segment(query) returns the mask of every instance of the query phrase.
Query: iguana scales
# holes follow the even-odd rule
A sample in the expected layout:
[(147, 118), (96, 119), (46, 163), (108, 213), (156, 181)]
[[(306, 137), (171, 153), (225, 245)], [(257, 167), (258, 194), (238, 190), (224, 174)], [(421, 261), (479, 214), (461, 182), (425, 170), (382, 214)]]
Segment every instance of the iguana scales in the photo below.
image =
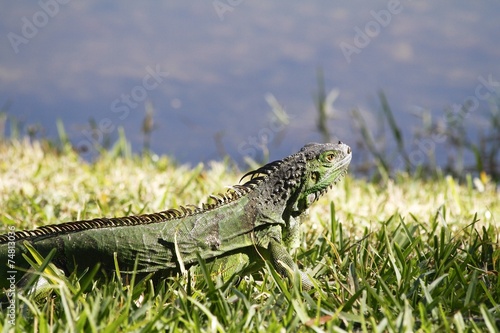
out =
[[(216, 259), (242, 253), (249, 264), (268, 260), (281, 275), (291, 277), (294, 271), (299, 273), (304, 287), (310, 289), (312, 285), (310, 279), (298, 269), (290, 253), (291, 248), (298, 247), (300, 218), (307, 208), (323, 194), (346, 173), (351, 159), (351, 148), (340, 141), (336, 144), (330, 143), (323, 144), (313, 143), (305, 145), (299, 152), (281, 160), (274, 161), (244, 175), (242, 179), (250, 177), (243, 185), (232, 186), (224, 195), (211, 196), (215, 202), (204, 204), (200, 207), (189, 206), (143, 215), (96, 219), (43, 226), (39, 228), (0, 235), (0, 288), (8, 289), (10, 280), (18, 281), (23, 273), (21, 268), (29, 268), (21, 254), (28, 252), (23, 242), (28, 241), (39, 253), (45, 256), (55, 247), (54, 264), (66, 273), (91, 268), (99, 261), (104, 271), (113, 272), (115, 268), (114, 253), (122, 273), (131, 273), (137, 258), (136, 272), (140, 274), (154, 272), (162, 276), (168, 276), (198, 263), (200, 257), (208, 262)], [(16, 269), (8, 266), (9, 255), (14, 253)]]

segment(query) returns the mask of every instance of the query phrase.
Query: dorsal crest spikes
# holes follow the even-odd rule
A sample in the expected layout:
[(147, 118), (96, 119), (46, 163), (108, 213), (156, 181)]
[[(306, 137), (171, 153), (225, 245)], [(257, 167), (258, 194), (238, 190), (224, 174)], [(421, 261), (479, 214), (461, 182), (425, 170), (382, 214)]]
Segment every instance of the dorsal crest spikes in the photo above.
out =
[(209, 195), (209, 198), (213, 200), (214, 200), (216, 205), (221, 205), (225, 203), (225, 201), (223, 197), (220, 196), (223, 196), (219, 193), (218, 195)]
[(257, 181), (257, 183), (260, 181), (265, 179), (274, 172), (277, 171), (283, 162), (282, 160), (279, 160), (272, 162), (265, 165), (255, 170), (250, 171), (241, 177), (240, 182), (245, 178), (249, 176), (250, 176), (250, 180), (242, 186), (245, 186), (252, 183), (252, 181)]
[[(250, 179), (243, 184), (232, 185), (225, 193), (216, 195), (209, 196), (214, 202), (203, 203), (201, 207), (193, 205), (182, 206), (155, 213), (121, 217), (107, 218), (100, 218), (43, 226), (33, 230), (15, 231), (15, 241), (26, 239), (49, 237), (54, 235), (75, 232), (92, 229), (130, 226), (154, 223), (183, 218), (198, 214), (218, 208), (224, 205), (239, 199), (253, 191), (257, 186), (266, 180), (275, 172), (280, 169), (283, 161), (277, 160), (245, 174), (240, 180), (240, 182), (249, 175)], [(0, 236), (0, 243), (6, 243), (12, 240), (12, 235), (5, 234)]]

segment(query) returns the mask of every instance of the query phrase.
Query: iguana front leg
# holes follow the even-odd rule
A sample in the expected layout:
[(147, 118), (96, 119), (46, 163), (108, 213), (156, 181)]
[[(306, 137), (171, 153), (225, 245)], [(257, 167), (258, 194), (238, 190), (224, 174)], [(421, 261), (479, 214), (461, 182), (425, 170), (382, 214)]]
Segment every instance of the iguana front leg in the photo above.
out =
[(305, 273), (299, 270), (296, 264), (289, 253), (284, 245), (280, 242), (272, 238), (271, 238), (269, 242), (269, 249), (271, 257), (271, 261), (274, 268), (277, 272), (283, 276), (288, 276), (293, 282), (293, 273), (298, 272), (301, 278), (302, 285), (304, 290), (308, 290), (313, 289), (314, 285)]

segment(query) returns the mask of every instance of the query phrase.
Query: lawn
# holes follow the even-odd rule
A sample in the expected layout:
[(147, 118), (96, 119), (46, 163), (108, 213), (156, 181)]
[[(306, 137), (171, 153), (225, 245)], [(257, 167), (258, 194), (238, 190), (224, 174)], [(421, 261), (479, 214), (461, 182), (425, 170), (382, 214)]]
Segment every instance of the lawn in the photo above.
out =
[[(349, 175), (312, 207), (303, 225), (303, 243), (296, 256), (301, 268), (316, 279), (317, 290), (306, 292), (282, 278), (270, 267), (237, 283), (237, 279), (223, 280), (203, 264), (189, 275), (173, 277), (154, 284), (151, 280), (135, 281), (134, 285), (123, 285), (118, 277), (96, 283), (84, 276), (55, 277), (51, 296), (39, 301), (26, 294), (18, 294), (12, 327), (6, 308), (0, 314), (1, 332), (163, 332), (167, 331), (216, 332), (354, 331), (359, 332), (498, 332), (500, 328), (500, 249), (499, 244), (500, 218), (500, 193), (497, 185), (484, 173), (478, 177), (466, 176), (460, 181), (449, 176), (435, 176), (424, 180), (402, 173), (374, 182)], [(228, 161), (187, 166), (179, 165), (170, 157), (151, 155), (140, 156), (128, 154), (126, 147), (102, 153), (93, 163), (84, 162), (67, 145), (57, 151), (47, 141), (5, 140), (0, 144), (0, 180), (1, 234), (13, 227), (18, 230), (67, 221), (159, 211), (185, 204), (200, 205), (211, 194), (225, 191), (226, 186), (236, 184), (245, 170), (239, 170)]]

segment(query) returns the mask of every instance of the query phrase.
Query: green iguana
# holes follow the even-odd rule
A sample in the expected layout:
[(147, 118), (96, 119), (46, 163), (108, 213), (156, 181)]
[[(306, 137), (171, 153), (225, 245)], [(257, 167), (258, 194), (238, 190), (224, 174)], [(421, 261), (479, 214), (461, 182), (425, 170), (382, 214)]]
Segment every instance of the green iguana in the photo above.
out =
[(323, 194), (346, 173), (351, 159), (351, 148), (339, 141), (337, 145), (330, 143), (323, 144), (311, 143), (306, 145), (297, 153), (278, 161), (274, 161), (246, 174), (242, 178), (250, 177), (246, 184), (233, 186), (224, 194), (213, 196), (214, 202), (204, 204), (200, 207), (186, 206), (150, 214), (110, 218), (101, 218), (44, 226), (37, 229), (13, 232), (0, 236), (0, 289), (8, 289), (11, 282), (20, 280), (22, 274), (30, 267), (21, 254), (28, 252), (23, 242), (27, 241), (44, 257), (53, 249), (57, 250), (52, 262), (67, 274), (76, 269), (80, 271), (94, 267), (99, 261), (103, 270), (113, 273), (115, 266), (114, 255), (122, 273), (132, 273), (135, 262), (137, 274), (153, 272), (162, 276), (172, 275), (198, 263), (200, 257), (207, 262), (238, 254), (245, 258), (240, 267), (268, 260), (280, 275), (291, 277), (297, 271), (306, 290), (314, 286), (305, 273), (299, 271), (289, 251), (298, 246), (300, 218), (307, 208)]

